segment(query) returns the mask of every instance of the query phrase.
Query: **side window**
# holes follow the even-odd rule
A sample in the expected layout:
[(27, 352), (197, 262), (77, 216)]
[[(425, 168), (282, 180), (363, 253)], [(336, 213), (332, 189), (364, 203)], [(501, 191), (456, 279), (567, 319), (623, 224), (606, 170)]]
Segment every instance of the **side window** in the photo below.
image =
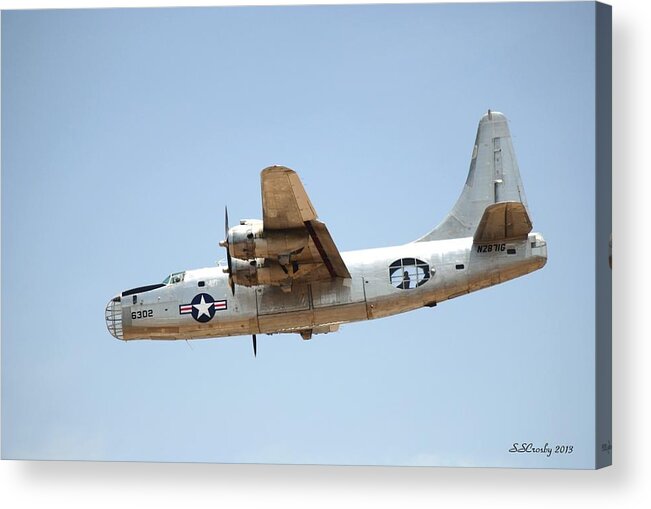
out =
[(433, 274), (434, 270), (430, 268), (428, 264), (421, 260), (413, 258), (405, 258), (394, 261), (389, 267), (389, 278), (390, 284), (396, 288), (405, 290), (415, 288), (427, 282)]

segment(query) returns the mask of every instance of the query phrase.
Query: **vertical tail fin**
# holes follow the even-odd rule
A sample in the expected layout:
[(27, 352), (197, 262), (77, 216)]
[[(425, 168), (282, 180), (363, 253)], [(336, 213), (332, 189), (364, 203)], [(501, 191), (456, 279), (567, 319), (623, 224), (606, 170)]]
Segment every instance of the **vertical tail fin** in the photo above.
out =
[(526, 199), (506, 117), (501, 113), (488, 110), (479, 123), (468, 176), (462, 192), (452, 210), (438, 226), (417, 241), (430, 241), (473, 236), (487, 207), (496, 203), (509, 201), (522, 203), (526, 212)]

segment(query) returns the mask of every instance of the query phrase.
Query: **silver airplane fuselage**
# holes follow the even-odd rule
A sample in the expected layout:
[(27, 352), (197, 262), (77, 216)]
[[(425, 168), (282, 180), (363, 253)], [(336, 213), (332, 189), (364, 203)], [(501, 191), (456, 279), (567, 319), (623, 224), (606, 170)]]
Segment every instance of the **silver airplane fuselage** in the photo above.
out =
[(414, 242), (399, 246), (343, 252), (342, 256), (351, 274), (351, 279), (294, 284), (290, 293), (271, 285), (252, 287), (238, 286), (233, 296), (222, 266), (185, 271), (180, 282), (171, 281), (157, 288), (123, 292), (109, 302), (106, 311), (107, 326), (112, 335), (121, 340), (148, 339), (194, 339), (256, 334), (299, 333), (307, 340), (314, 334), (336, 331), (340, 324), (384, 317), (429, 306), (527, 274), (543, 267), (547, 259), (547, 247), (541, 233), (530, 233), (526, 240), (488, 244), (475, 244), (472, 237), (424, 242)]
[(544, 267), (547, 259), (547, 245), (541, 234), (534, 233), (507, 120), (502, 113), (489, 110), (479, 121), (467, 178), (459, 197), (447, 216), (431, 231), (416, 241), (394, 247), (339, 252), (325, 224), (321, 222), (296, 172), (283, 166), (271, 166), (261, 171), (263, 220), (241, 220), (240, 225), (229, 229), (227, 212), (225, 216), (226, 239), (220, 243), (227, 251), (227, 268), (219, 266), (172, 274), (162, 283), (125, 291), (111, 300), (106, 307), (105, 316), (109, 332), (118, 339), (187, 339), (253, 335), (254, 353), (257, 334), (299, 333), (305, 340), (316, 334), (336, 331), (340, 324), (384, 317), (428, 306), (519, 277)]

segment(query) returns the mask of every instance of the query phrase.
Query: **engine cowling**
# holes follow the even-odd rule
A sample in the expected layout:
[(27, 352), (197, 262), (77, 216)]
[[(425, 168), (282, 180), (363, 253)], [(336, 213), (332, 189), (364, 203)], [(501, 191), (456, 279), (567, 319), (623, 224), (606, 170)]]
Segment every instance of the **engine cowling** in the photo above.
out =
[(242, 220), (239, 225), (230, 229), (228, 233), (228, 247), (231, 257), (243, 260), (254, 260), (260, 258), (278, 258), (300, 252), (308, 243), (308, 233), (304, 228), (278, 231), (264, 231), (262, 220)]
[(236, 284), (248, 287), (267, 284), (280, 286), (291, 283), (291, 278), (278, 262), (271, 260), (258, 259), (250, 260), (246, 260), (234, 258), (232, 261), (232, 274), (233, 280)]

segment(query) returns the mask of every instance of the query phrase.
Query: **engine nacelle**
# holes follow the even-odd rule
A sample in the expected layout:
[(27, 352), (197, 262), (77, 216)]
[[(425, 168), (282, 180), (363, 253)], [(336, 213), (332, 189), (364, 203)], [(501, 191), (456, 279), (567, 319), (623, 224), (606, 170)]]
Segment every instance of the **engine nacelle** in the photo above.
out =
[(256, 259), (252, 260), (245, 260), (234, 258), (232, 260), (232, 276), (234, 283), (248, 287), (267, 284), (280, 286), (292, 283), (291, 279), (287, 272), (283, 269), (279, 263), (273, 260)]
[(228, 233), (228, 244), (231, 257), (243, 260), (253, 260), (259, 258), (278, 258), (299, 252), (308, 244), (308, 231), (303, 228), (291, 230), (273, 231), (264, 231), (262, 220), (242, 220), (239, 225), (230, 229)]

